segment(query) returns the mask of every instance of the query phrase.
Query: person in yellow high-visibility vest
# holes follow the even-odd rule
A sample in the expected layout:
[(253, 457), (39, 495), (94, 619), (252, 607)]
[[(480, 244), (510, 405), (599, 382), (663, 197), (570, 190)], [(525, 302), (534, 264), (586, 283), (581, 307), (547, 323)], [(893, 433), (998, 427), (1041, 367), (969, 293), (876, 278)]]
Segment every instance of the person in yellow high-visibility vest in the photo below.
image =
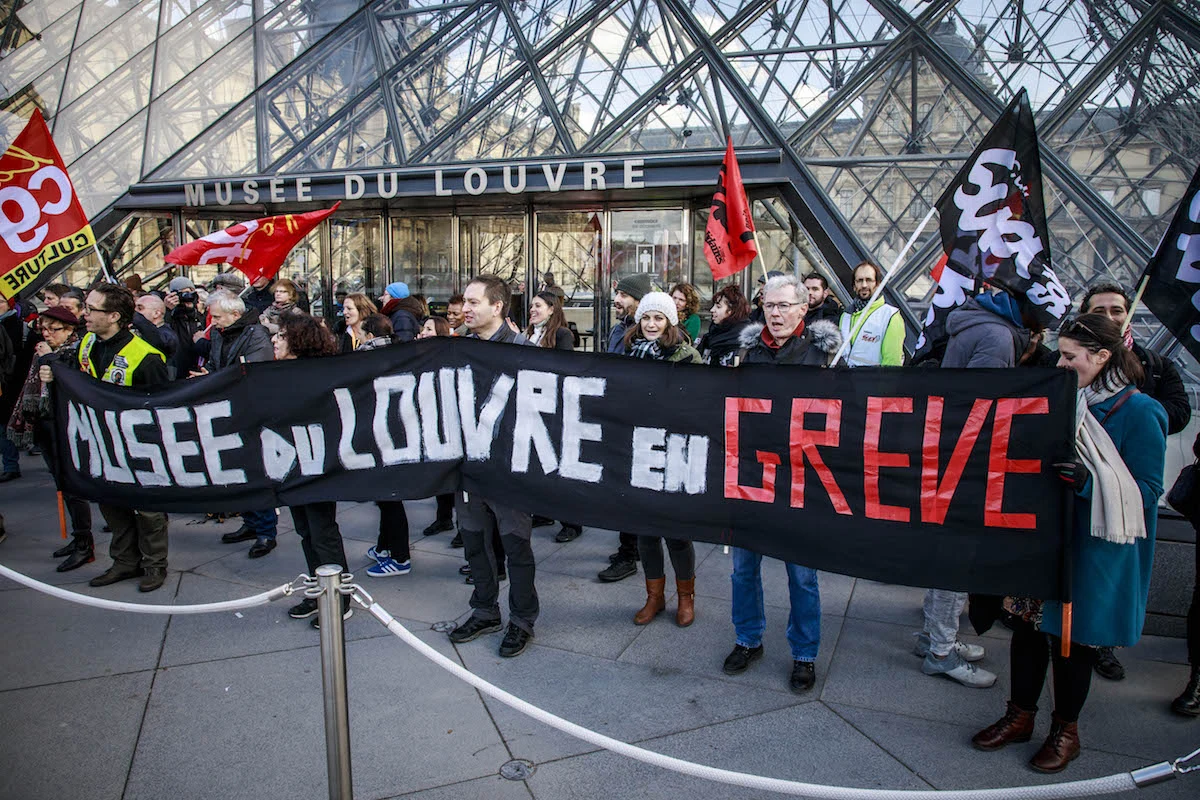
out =
[[(130, 290), (115, 284), (99, 284), (87, 295), (84, 314), (87, 330), (77, 349), (61, 354), (61, 361), (105, 382), (128, 386), (147, 386), (169, 381), (164, 354), (128, 330), (135, 312), (135, 300)], [(90, 586), (99, 587), (140, 576), (139, 590), (145, 592), (156, 590), (165, 583), (167, 568), (167, 518), (164, 513), (134, 510), (100, 503), (99, 510), (112, 531), (110, 549), (113, 565), (105, 572), (89, 581)], [(51, 367), (43, 365), (38, 376), (46, 383), (54, 381)]]
[(903, 346), (905, 336), (905, 329), (903, 317), (895, 306), (886, 303), (882, 295), (868, 306), (871, 297), (883, 278), (882, 270), (872, 262), (866, 261), (855, 267), (853, 289), (854, 301), (839, 318), (843, 339), (850, 342), (845, 357), (845, 363), (851, 367), (868, 366), (902, 366), (904, 357)]

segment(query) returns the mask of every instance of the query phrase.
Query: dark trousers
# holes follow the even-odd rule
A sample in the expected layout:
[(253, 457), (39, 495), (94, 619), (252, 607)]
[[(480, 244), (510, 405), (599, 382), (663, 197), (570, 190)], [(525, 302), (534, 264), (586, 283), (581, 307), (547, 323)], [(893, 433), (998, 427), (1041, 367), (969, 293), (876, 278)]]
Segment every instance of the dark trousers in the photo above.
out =
[(489, 514), (494, 515), (505, 553), (498, 557), (506, 562), (509, 585), (510, 623), (531, 633), (539, 612), (539, 603), (535, 585), (535, 562), (531, 544), (531, 515), (478, 497), (464, 494), (457, 502), (458, 527), (463, 539), (465, 553), (474, 583), (470, 604), (476, 619), (500, 621), (501, 617), (498, 601), (497, 552), (492, 543), (492, 522)]
[(295, 528), (301, 539), (309, 575), (315, 575), (316, 568), (325, 564), (336, 564), (341, 566), (344, 571), (349, 571), (342, 538), (336, 520), (336, 502), (321, 502), (290, 507)]
[(620, 532), (618, 553), (622, 556), (624, 560), (635, 561), (639, 557), (638, 536), (632, 533)]
[(436, 519), (439, 522), (452, 522), (455, 503), (455, 497), (454, 493), (436, 495), (437, 510)]
[(1200, 531), (1197, 531), (1197, 543), (1194, 549), (1196, 561), (1195, 568), (1196, 574), (1191, 603), (1188, 614), (1186, 631), (1189, 662), (1193, 667), (1200, 667)]
[(395, 561), (400, 562), (410, 561), (409, 530), (409, 525), (403, 501), (376, 501), (380, 514), (380, 522), (376, 550), (387, 550)]
[[(694, 578), (695, 564), (695, 551), (692, 541), (666, 538), (666, 545), (676, 580), (689, 580)], [(665, 578), (665, 567), (662, 549), (662, 537), (638, 536), (637, 540), (644, 574), (647, 580)]]
[(265, 510), (247, 511), (242, 512), (243, 522), (258, 536), (258, 541), (275, 540), (277, 535), (278, 516), (274, 507)]
[(1053, 685), (1054, 713), (1063, 722), (1076, 722), (1088, 696), (1096, 651), (1092, 648), (1072, 642), (1070, 658), (1062, 658), (1060, 639), (1040, 632), (1028, 623), (1018, 621), (1013, 626), (1013, 634), (1010, 646), (1011, 676), (1011, 701), (1023, 710), (1036, 711), (1050, 661), (1054, 663)]
[(99, 504), (100, 513), (112, 531), (110, 554), (114, 567), (124, 572), (130, 572), (140, 568), (157, 568), (166, 569), (168, 548), (168, 524), (166, 514), (160, 512), (138, 511), (126, 508)]
[[(64, 493), (63, 498), (65, 507), (71, 521), (72, 533), (75, 537), (84, 538), (90, 538), (92, 533), (92, 514), (89, 502), (76, 496)], [(51, 475), (57, 476), (56, 462), (54, 454), (53, 440), (50, 425), (39, 422), (35, 424), (34, 434), (35, 443), (41, 450), (43, 459)]]

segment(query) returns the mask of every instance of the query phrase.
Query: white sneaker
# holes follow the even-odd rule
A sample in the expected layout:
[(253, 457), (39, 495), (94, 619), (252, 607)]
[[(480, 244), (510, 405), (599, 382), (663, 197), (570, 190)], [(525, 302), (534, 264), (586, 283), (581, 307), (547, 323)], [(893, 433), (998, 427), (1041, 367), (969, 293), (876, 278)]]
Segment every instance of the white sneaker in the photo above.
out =
[(926, 656), (921, 667), (923, 673), (929, 675), (942, 675), (971, 688), (989, 688), (995, 684), (997, 678), (995, 674), (966, 661), (956, 652), (952, 651), (948, 656), (942, 659), (937, 659), (931, 654)]
[[(957, 639), (953, 648), (963, 660), (972, 663), (982, 660), (987, 653), (982, 646), (970, 644)], [(913, 650), (913, 654), (923, 658), (930, 653), (930, 640), (928, 634), (920, 632), (915, 634), (917, 640)]]

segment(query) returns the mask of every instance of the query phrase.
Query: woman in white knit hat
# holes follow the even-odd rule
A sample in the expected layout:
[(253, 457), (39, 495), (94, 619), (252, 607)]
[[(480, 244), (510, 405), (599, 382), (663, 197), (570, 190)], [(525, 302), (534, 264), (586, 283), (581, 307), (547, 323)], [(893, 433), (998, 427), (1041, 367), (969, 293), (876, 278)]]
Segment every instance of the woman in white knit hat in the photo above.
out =
[[(634, 324), (624, 338), (625, 352), (633, 357), (660, 361), (701, 363), (700, 354), (687, 342), (685, 334), (678, 328), (678, 315), (675, 303), (671, 296), (662, 292), (650, 292), (643, 296), (636, 311)], [(638, 548), (646, 580), (647, 598), (645, 605), (634, 616), (635, 625), (646, 625), (665, 609), (665, 567), (662, 550), (662, 537), (638, 535)], [(666, 545), (676, 579), (678, 605), (675, 623), (685, 628), (694, 621), (695, 550), (691, 541), (666, 538)]]

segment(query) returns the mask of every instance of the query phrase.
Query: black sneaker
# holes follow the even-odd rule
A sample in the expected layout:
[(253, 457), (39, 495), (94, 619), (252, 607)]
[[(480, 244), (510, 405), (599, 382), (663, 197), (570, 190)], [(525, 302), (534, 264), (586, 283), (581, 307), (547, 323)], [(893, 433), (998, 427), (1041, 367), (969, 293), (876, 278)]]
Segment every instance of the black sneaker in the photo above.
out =
[(636, 552), (628, 553), (619, 550), (608, 556), (609, 563), (614, 563), (623, 560), (631, 560), (635, 562), (640, 561), (640, 554)]
[(815, 684), (815, 667), (812, 662), (798, 661), (794, 661), (789, 681), (789, 687), (793, 693), (803, 693), (809, 691)]
[(304, 619), (316, 615), (318, 612), (317, 599), (305, 597), (302, 601), (288, 610), (288, 616), (294, 619)]
[(450, 543), (450, 548), (461, 548), (464, 546), (461, 532), (458, 532), (453, 538)]
[(1097, 658), (1094, 664), (1094, 671), (1104, 678), (1114, 681), (1124, 680), (1125, 676), (1125, 669), (1116, 656), (1112, 647), (1098, 647), (1097, 652)]
[(751, 648), (736, 644), (731, 652), (724, 661), (723, 670), (727, 675), (735, 675), (743, 672), (755, 661), (761, 658), (763, 654), (763, 645)]
[(637, 570), (636, 563), (632, 560), (626, 559), (622, 559), (613, 562), (606, 568), (598, 573), (598, 579), (602, 582), (616, 582), (637, 574)]
[(454, 525), (452, 520), (436, 520), (423, 530), (423, 536), (429, 536), (454, 529)]
[(458, 644), (469, 642), (483, 635), (500, 631), (503, 627), (500, 620), (485, 620), (472, 616), (465, 622), (459, 625), (449, 633), (449, 639), (451, 643)]
[[(342, 620), (349, 619), (353, 614), (353, 608), (349, 602), (343, 602), (343, 610)], [(320, 630), (320, 619), (318, 615), (312, 619), (310, 624), (313, 629)], [(349, 601), (348, 596), (345, 601)]]
[(564, 543), (572, 541), (579, 537), (582, 532), (582, 526), (572, 525), (564, 523), (559, 531), (554, 538), (555, 542), (560, 543)]
[(520, 628), (514, 624), (510, 623), (497, 653), (502, 657), (509, 658), (520, 655), (526, 648), (528, 643), (532, 637), (530, 633)]

